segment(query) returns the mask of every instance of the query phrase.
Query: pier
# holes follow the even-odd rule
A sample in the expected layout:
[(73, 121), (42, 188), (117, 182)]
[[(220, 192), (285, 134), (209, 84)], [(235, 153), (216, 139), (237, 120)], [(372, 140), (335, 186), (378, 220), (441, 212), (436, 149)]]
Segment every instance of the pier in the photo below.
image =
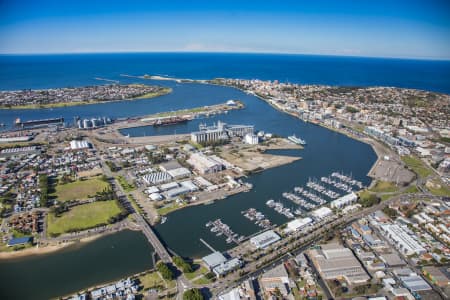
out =
[(201, 238), (200, 237), (200, 241), (209, 249), (213, 252), (216, 252), (216, 250), (205, 241)]

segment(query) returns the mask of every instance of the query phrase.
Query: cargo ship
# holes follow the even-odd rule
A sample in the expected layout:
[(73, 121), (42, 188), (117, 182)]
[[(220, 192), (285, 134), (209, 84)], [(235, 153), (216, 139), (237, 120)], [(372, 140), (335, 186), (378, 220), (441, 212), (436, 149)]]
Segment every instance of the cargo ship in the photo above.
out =
[(289, 140), (296, 144), (302, 145), (306, 145), (306, 141), (302, 139), (295, 136), (295, 134), (293, 135), (288, 137)]
[(52, 118), (35, 120), (23, 121), (19, 118), (16, 119), (15, 124), (16, 127), (23, 127), (21, 128), (30, 127), (36, 127), (45, 125), (56, 124), (63, 124), (64, 122), (64, 118), (62, 117), (58, 118)]

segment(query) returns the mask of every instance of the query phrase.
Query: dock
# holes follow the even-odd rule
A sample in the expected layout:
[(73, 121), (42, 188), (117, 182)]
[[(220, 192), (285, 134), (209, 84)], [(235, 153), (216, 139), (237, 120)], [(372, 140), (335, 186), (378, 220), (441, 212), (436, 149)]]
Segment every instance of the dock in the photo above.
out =
[(213, 252), (216, 252), (216, 250), (205, 241), (201, 238), (200, 237), (200, 241), (208, 248)]

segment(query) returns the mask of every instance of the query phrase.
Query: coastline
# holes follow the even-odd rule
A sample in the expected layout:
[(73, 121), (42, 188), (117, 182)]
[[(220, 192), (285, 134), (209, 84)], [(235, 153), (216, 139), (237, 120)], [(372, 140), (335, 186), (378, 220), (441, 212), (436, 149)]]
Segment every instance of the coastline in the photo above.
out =
[(55, 103), (39, 104), (35, 104), (12, 106), (6, 106), (0, 105), (0, 110), (32, 110), (41, 109), (56, 108), (77, 106), (97, 104), (105, 104), (122, 101), (130, 101), (146, 99), (151, 99), (162, 96), (172, 93), (172, 88), (168, 88), (164, 87), (160, 92), (155, 92), (149, 93), (139, 96), (128, 99), (106, 100), (107, 101), (98, 100), (94, 100), (71, 102)]
[(55, 245), (51, 245), (40, 247), (37, 245), (33, 247), (22, 250), (17, 251), (5, 252), (0, 252), (0, 262), (5, 261), (12, 260), (25, 257), (38, 256), (52, 253), (60, 251), (65, 249), (71, 246), (80, 246), (84, 245), (111, 234), (117, 233), (123, 230), (137, 230), (130, 228), (125, 228), (117, 231), (111, 232), (104, 232), (91, 236), (75, 240), (72, 240), (68, 242), (60, 243)]

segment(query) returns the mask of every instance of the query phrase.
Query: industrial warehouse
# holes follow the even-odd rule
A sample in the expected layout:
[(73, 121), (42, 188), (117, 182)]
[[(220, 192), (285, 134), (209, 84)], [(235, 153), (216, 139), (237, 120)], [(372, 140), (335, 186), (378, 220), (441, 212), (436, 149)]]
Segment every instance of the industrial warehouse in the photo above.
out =
[(344, 279), (348, 284), (353, 285), (362, 284), (367, 282), (371, 279), (351, 250), (335, 243), (331, 244), (322, 245), (320, 249), (309, 250), (308, 255), (316, 267), (323, 278), (327, 280), (334, 279)]
[(244, 138), (247, 134), (254, 135), (254, 125), (229, 125), (220, 121), (216, 124), (211, 125), (213, 126), (208, 126), (202, 123), (199, 128), (200, 130), (196, 132), (191, 132), (191, 141), (198, 144), (228, 140), (234, 137), (239, 137)]

